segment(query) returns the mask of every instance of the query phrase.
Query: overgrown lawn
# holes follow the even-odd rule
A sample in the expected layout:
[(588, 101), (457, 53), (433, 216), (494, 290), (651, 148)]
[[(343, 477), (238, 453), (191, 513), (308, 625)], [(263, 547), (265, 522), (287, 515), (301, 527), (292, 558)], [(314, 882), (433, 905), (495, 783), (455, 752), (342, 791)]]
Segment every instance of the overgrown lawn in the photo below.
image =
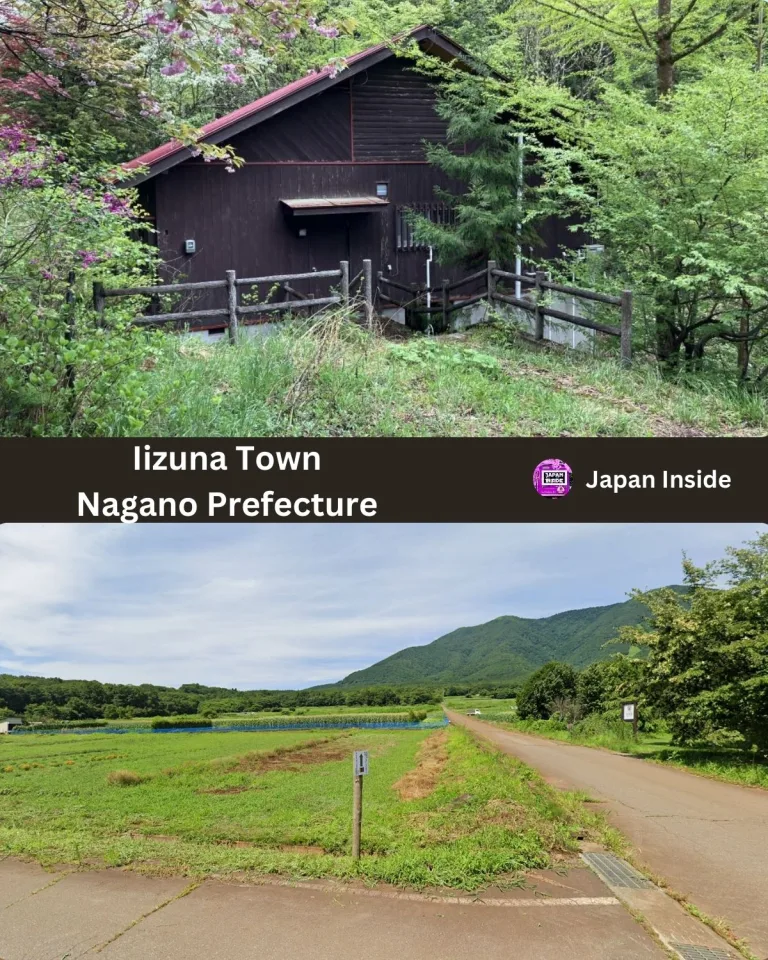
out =
[[(191, 338), (166, 337), (153, 367), (145, 372), (146, 406), (137, 436), (501, 436), (616, 436), (765, 434), (768, 430), (768, 398), (700, 373), (695, 379), (662, 379), (655, 366), (639, 359), (631, 369), (623, 369), (616, 361), (560, 349), (538, 350), (506, 329), (486, 327), (465, 334), (436, 338), (417, 336), (398, 342), (333, 318), (313, 324), (287, 322), (269, 336), (243, 337), (235, 348), (224, 342), (209, 345)], [(111, 429), (106, 418), (104, 432), (125, 433), (125, 422), (116, 399)]]
[[(435, 886), (474, 889), (490, 882), (515, 882), (518, 872), (551, 865), (555, 857), (577, 851), (577, 835), (617, 842), (600, 817), (586, 810), (575, 796), (554, 791), (531, 768), (476, 741), (465, 731), (450, 727), (433, 734), (427, 731), (334, 731), (263, 733), (28, 735), (4, 738), (0, 746), (1, 850), (12, 855), (32, 857), (44, 863), (127, 866), (150, 873), (281, 875), (296, 877), (359, 878), (415, 887)], [(363, 854), (359, 864), (350, 857), (351, 752), (367, 748), (372, 756), (364, 791)]]

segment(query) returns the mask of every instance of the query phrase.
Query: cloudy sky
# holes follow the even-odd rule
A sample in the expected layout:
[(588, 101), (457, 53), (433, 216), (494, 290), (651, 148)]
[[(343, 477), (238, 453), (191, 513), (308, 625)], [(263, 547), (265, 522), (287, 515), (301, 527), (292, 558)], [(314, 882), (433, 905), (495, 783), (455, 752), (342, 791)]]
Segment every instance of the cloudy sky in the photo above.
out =
[(753, 537), (763, 525), (186, 525), (6, 525), (0, 526), (0, 671), (118, 682), (152, 682), (176, 686), (187, 681), (244, 688), (295, 688), (337, 680), (406, 646), (424, 644), (457, 627), (480, 623), (506, 613), (535, 618), (570, 609), (622, 601), (632, 587), (649, 588), (679, 581), (682, 551), (700, 563), (720, 556), (724, 547)]

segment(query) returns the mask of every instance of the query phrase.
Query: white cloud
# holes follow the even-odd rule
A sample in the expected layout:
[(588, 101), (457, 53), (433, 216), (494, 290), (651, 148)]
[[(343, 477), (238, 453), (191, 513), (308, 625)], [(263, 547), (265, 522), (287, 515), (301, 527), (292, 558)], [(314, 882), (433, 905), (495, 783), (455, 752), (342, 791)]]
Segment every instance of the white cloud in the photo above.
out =
[(642, 525), (332, 525), (3, 526), (0, 530), (0, 670), (113, 681), (168, 683), (198, 682), (244, 687), (293, 687), (334, 680), (409, 645), (425, 643), (450, 630), (505, 614), (540, 616), (575, 607), (622, 601), (628, 589), (679, 581), (681, 551), (686, 548), (698, 562), (718, 556), (725, 545), (753, 536), (757, 525), (644, 526)]

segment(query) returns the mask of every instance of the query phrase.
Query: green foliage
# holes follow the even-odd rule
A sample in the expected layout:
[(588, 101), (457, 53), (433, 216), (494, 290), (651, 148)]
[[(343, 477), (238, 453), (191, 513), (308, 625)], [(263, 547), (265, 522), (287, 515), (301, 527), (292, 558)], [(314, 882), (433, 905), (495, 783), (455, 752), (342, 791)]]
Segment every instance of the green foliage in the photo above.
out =
[(699, 569), (687, 558), (683, 564), (688, 595), (667, 589), (636, 594), (650, 609), (649, 633), (630, 626), (621, 631), (622, 639), (648, 648), (646, 697), (664, 718), (675, 740), (681, 743), (703, 741), (717, 745), (741, 745), (768, 754), (768, 535), (763, 535), (739, 548), (729, 548), (725, 558)]
[(467, 185), (466, 190), (457, 197), (446, 191), (438, 191), (438, 196), (451, 206), (454, 219), (452, 225), (441, 225), (415, 213), (411, 218), (418, 240), (435, 249), (437, 261), (445, 265), (461, 264), (471, 268), (492, 259), (505, 266), (513, 264), (521, 244), (531, 245), (535, 239), (530, 223), (525, 195), (527, 191), (521, 178), (523, 158), (514, 128), (503, 121), (504, 103), (477, 79), (460, 76), (444, 86), (438, 109), (448, 123), (447, 143), (429, 144), (427, 150), (428, 159), (454, 180)]
[[(633, 289), (642, 342), (663, 361), (676, 362), (683, 357), (698, 366), (707, 351), (716, 359), (729, 356), (731, 366), (746, 378), (751, 360), (759, 376), (768, 301), (768, 269), (759, 251), (768, 243), (768, 221), (764, 214), (768, 199), (768, 73), (756, 73), (749, 63), (714, 64), (702, 77), (680, 86), (662, 105), (649, 103), (642, 93), (604, 84), (597, 100), (588, 104), (559, 104), (570, 120), (551, 124), (559, 146), (538, 148), (544, 179), (539, 198), (579, 218), (586, 232), (607, 247), (603, 267), (616, 284)], [(740, 351), (724, 348), (742, 342)]]
[(199, 716), (178, 716), (171, 718), (156, 718), (151, 721), (151, 729), (167, 729), (183, 727), (209, 728), (213, 725), (211, 719)]
[(594, 714), (611, 713), (618, 718), (622, 702), (631, 700), (638, 701), (640, 722), (645, 722), (648, 718), (647, 702), (645, 696), (644, 685), (647, 669), (647, 663), (644, 659), (618, 654), (610, 658), (592, 664), (580, 673), (577, 682), (577, 697), (583, 708), (585, 714)]
[(0, 245), (0, 434), (49, 436), (81, 435), (138, 429), (146, 419), (146, 394), (141, 367), (154, 357), (157, 338), (129, 325), (140, 308), (128, 299), (110, 309), (107, 324), (101, 326), (92, 306), (93, 282), (124, 286), (149, 277), (156, 259), (156, 251), (133, 236), (143, 221), (131, 208), (132, 197), (109, 188), (106, 168), (82, 172), (57, 144), (26, 136), (20, 149), (13, 149), (17, 137), (6, 133), (9, 156), (0, 157), (0, 177), (6, 181), (0, 193), (0, 218), (4, 224)]
[(90, 726), (109, 721), (167, 717), (169, 726), (186, 725), (187, 721), (203, 719), (203, 725), (210, 725), (210, 718), (222, 715), (237, 716), (241, 714), (285, 711), (301, 715), (308, 711), (297, 707), (341, 713), (347, 709), (371, 714), (384, 707), (395, 708), (386, 715), (441, 703), (442, 690), (430, 685), (369, 686), (357, 685), (346, 688), (336, 686), (297, 691), (241, 690), (185, 684), (178, 688), (147, 684), (133, 685), (0, 674), (0, 703), (9, 716), (22, 716), (26, 722), (44, 722), (47, 727), (62, 727), (67, 725)]
[(553, 661), (545, 664), (525, 681), (517, 697), (517, 713), (521, 720), (535, 719), (548, 720), (555, 711), (554, 705), (557, 700), (572, 700), (576, 695), (577, 673), (569, 664)]

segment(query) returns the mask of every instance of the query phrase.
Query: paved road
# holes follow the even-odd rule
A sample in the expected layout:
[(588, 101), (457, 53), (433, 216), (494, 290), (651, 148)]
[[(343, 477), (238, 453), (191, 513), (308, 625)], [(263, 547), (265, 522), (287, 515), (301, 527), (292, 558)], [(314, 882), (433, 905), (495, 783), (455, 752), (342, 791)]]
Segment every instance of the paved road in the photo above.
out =
[(507, 731), (454, 712), (446, 711), (452, 722), (462, 724), (533, 767), (555, 785), (583, 790), (596, 800), (604, 801), (612, 823), (633, 843), (639, 861), (710, 916), (725, 918), (738, 936), (746, 939), (759, 958), (768, 958), (768, 791), (723, 783), (620, 754)]
[(184, 878), (149, 878), (118, 869), (51, 875), (37, 865), (0, 858), (0, 957), (4, 960), (240, 960), (462, 960), (563, 960), (665, 960), (666, 955), (596, 876), (586, 868), (572, 870), (566, 878), (554, 873), (540, 874), (538, 888), (495, 893), (488, 902), (400, 894), (394, 890), (360, 889), (321, 883), (247, 885), (210, 880), (193, 889)]

